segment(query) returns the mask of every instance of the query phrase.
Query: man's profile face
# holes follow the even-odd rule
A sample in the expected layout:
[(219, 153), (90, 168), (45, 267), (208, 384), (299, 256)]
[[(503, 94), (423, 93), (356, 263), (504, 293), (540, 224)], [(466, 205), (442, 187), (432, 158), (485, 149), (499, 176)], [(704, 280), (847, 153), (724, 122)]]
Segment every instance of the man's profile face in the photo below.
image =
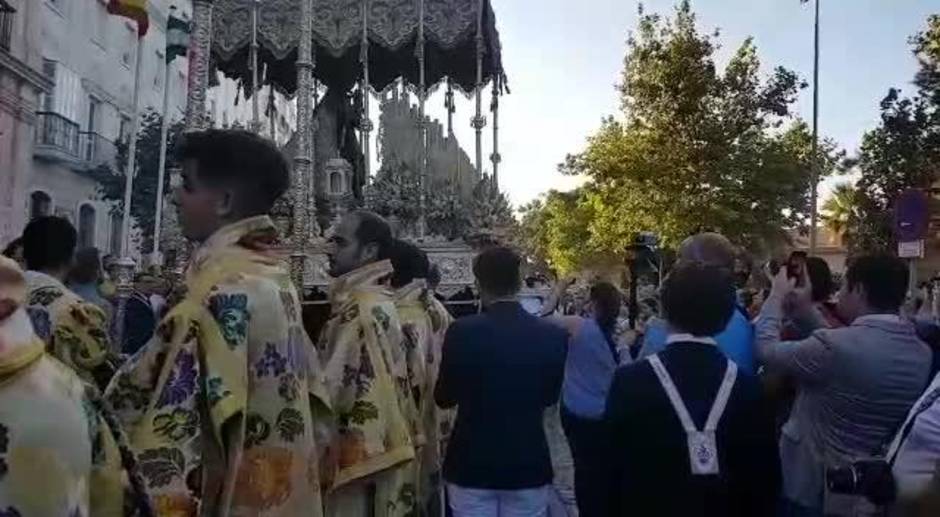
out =
[(356, 233), (359, 223), (358, 217), (352, 214), (346, 216), (335, 229), (333, 233), (329, 238), (329, 249), (328, 253), (330, 268), (329, 275), (335, 278), (343, 275), (374, 261), (374, 257), (366, 251), (357, 238)]
[(179, 216), (179, 222), (184, 236), (188, 239), (200, 242), (204, 241), (212, 235), (223, 223), (220, 213), (225, 197), (224, 191), (210, 186), (200, 180), (198, 174), (198, 163), (194, 160), (187, 160), (183, 163), (181, 185), (175, 190), (174, 203), (177, 207)]

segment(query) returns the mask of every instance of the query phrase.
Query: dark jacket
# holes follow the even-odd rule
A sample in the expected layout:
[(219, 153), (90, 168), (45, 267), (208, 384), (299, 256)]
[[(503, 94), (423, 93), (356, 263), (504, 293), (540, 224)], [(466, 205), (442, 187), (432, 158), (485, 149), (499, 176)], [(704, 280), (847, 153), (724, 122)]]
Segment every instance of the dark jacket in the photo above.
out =
[[(777, 453), (772, 412), (763, 404), (760, 386), (756, 378), (739, 370), (735, 384), (717, 429), (720, 474), (716, 476), (695, 476), (691, 474), (686, 434), (662, 386), (648, 361), (644, 360), (621, 369), (615, 377), (607, 402), (606, 417), (613, 442), (610, 453), (614, 469), (613, 515), (636, 515), (742, 517), (773, 515), (780, 486), (780, 463)], [(702, 430), (726, 370), (727, 359), (716, 346), (699, 343), (674, 343), (658, 354), (673, 381), (697, 428)]]
[(565, 332), (526, 313), (518, 303), (506, 302), (492, 305), (485, 313), (460, 319), (451, 325), (445, 337), (441, 369), (435, 392), (435, 400), (443, 408), (458, 407), (458, 417), (448, 448), (444, 465), (444, 477), (448, 482), (469, 488), (510, 490), (536, 487), (552, 483), (552, 468), (543, 425), (543, 410), (558, 401), (563, 374), (567, 339)]

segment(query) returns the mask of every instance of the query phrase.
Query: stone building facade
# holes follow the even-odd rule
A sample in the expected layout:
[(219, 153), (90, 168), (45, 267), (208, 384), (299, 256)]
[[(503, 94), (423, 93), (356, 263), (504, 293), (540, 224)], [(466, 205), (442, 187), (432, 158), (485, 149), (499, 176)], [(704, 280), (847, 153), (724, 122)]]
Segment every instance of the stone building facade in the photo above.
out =
[[(0, 6), (14, 8), (11, 50), (0, 47), (0, 102), (0, 232), (0, 245), (17, 236), (29, 219), (41, 215), (60, 215), (70, 219), (79, 231), (79, 245), (96, 246), (105, 254), (120, 251), (122, 217), (99, 195), (97, 183), (85, 172), (103, 164), (114, 165), (118, 142), (130, 138), (137, 37), (133, 21), (106, 13), (107, 0), (0, 0)], [(166, 25), (171, 5), (178, 7), (177, 16), (187, 18), (193, 9), (189, 0), (149, 0), (150, 29), (141, 42), (143, 46), (138, 114), (163, 108), (164, 89), (169, 88), (167, 117), (173, 121), (182, 119), (185, 113), (188, 64), (184, 57), (165, 63)], [(237, 125), (248, 127), (252, 111), (233, 81), (223, 79), (208, 93), (207, 110), (217, 127)], [(275, 125), (282, 135), (288, 133), (294, 107), (279, 95), (275, 96), (278, 116)], [(269, 97), (263, 96), (262, 127), (269, 127), (264, 107)], [(7, 72), (10, 59), (18, 59), (19, 65)], [(148, 251), (133, 250), (135, 256)], [(16, 153), (5, 151), (15, 145)]]
[(27, 213), (24, 201), (27, 197), (31, 166), (36, 122), (36, 112), (41, 94), (51, 90), (54, 84), (42, 74), (42, 59), (39, 50), (41, 20), (43, 5), (33, 0), (0, 0), (0, 247), (18, 235), (27, 218)]

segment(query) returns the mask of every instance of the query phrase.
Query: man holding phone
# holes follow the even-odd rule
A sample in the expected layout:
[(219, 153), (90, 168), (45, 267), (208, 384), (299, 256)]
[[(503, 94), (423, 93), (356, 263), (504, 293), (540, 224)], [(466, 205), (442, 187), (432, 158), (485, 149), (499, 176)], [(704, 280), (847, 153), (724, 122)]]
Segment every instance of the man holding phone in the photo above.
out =
[(781, 340), (784, 301), (789, 298), (795, 313), (812, 313), (812, 286), (805, 268), (801, 272), (799, 282), (783, 269), (774, 276), (771, 292), (755, 322), (757, 333), (755, 352), (768, 373), (788, 376), (797, 384), (797, 398), (780, 439), (780, 452), (784, 475), (784, 496), (787, 502), (787, 515), (850, 515), (861, 501), (859, 497), (839, 495), (826, 491), (824, 475), (827, 468), (844, 466), (869, 456), (888, 442), (926, 385), (930, 367), (931, 351), (917, 336), (913, 325), (898, 315), (906, 296), (908, 276), (906, 265), (898, 258), (886, 256), (858, 257), (849, 267), (839, 300), (838, 313), (848, 326), (830, 329), (819, 329), (803, 340)]

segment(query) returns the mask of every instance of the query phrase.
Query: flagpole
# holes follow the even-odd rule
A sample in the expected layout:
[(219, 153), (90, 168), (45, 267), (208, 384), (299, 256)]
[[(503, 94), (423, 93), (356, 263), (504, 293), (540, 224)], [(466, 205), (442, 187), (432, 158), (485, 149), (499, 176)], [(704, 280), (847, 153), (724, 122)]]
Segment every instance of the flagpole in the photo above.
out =
[(122, 229), (121, 255), (124, 259), (129, 257), (130, 238), (129, 234), (131, 213), (130, 209), (134, 178), (136, 174), (136, 161), (137, 133), (139, 128), (138, 111), (141, 68), (141, 64), (143, 57), (143, 51), (142, 38), (138, 37), (137, 42), (135, 72), (131, 119), (130, 140), (128, 154), (128, 166), (125, 184)]
[[(162, 116), (160, 148), (158, 171), (155, 222), (153, 238), (153, 258), (154, 264), (162, 265), (162, 258), (159, 258), (160, 249), (160, 236), (162, 217), (166, 160), (168, 132), (170, 122), (167, 116), (170, 93), (170, 72), (173, 60), (168, 60), (165, 67), (164, 89), (164, 93), (161, 117)], [(170, 58), (167, 54), (166, 58)]]
[(138, 125), (138, 112), (140, 80), (143, 56), (143, 47), (142, 36), (138, 34), (137, 43), (131, 119), (131, 125), (127, 167), (125, 182), (121, 245), (120, 250), (121, 257), (116, 264), (117, 278), (115, 284), (118, 301), (115, 318), (115, 340), (113, 344), (116, 353), (123, 349), (124, 323), (127, 302), (133, 287), (132, 281), (135, 268), (135, 261), (129, 256), (130, 240), (131, 205), (134, 179), (136, 172), (136, 154)]
[(813, 82), (813, 114), (811, 160), (811, 198), (810, 202), (811, 214), (811, 221), (809, 251), (810, 255), (814, 255), (817, 247), (818, 195), (819, 172), (818, 163), (818, 123), (819, 101), (819, 32), (820, 26), (819, 22), (820, 4), (819, 0), (814, 0), (815, 17), (814, 24), (814, 59)]

